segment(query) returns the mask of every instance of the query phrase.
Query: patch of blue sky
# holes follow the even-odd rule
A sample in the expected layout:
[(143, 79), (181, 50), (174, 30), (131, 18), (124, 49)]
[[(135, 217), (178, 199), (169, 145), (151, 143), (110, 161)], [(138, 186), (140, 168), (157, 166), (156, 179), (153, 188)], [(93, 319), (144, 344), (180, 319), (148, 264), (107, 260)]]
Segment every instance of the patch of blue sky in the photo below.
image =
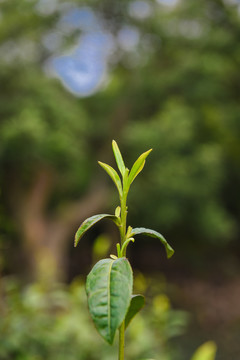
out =
[(93, 32), (91, 33), (87, 33), (81, 36), (80, 42), (76, 49), (71, 54), (53, 58), (50, 64), (54, 71), (56, 76), (60, 79), (65, 87), (71, 92), (80, 97), (88, 96), (96, 92), (100, 88), (107, 76), (107, 60), (111, 47), (112, 40), (110, 35), (102, 32)]
[[(52, 57), (49, 61), (47, 67), (50, 72), (60, 79), (67, 90), (80, 97), (90, 96), (100, 89), (103, 84), (105, 84), (108, 74), (108, 64), (111, 56), (118, 46), (124, 51), (131, 52), (135, 52), (140, 40), (140, 33), (136, 27), (127, 25), (123, 26), (119, 31), (115, 40), (111, 33), (104, 30), (103, 24), (91, 8), (86, 6), (80, 7), (71, 7), (65, 10), (58, 24), (56, 33), (46, 36), (43, 40), (45, 47), (53, 51), (59, 51), (59, 47), (61, 43), (59, 35), (64, 36), (64, 34), (71, 34), (72, 31), (79, 30), (80, 35), (74, 50), (70, 53)], [(136, 0), (135, 7), (131, 9), (133, 13), (141, 12), (141, 17), (147, 16), (151, 10), (148, 6), (146, 1), (142, 0)]]

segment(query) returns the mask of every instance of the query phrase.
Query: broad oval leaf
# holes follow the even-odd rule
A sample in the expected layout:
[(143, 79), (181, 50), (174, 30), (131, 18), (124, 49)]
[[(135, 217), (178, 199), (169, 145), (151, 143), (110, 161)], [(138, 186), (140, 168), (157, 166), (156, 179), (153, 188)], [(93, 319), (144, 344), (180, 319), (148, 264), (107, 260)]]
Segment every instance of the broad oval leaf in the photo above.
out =
[(113, 151), (116, 161), (117, 165), (119, 170), (123, 177), (125, 169), (125, 165), (120, 151), (118, 146), (115, 140), (113, 140), (112, 143), (112, 147)]
[(122, 186), (120, 178), (118, 174), (115, 169), (113, 169), (110, 165), (103, 163), (99, 161), (98, 160), (99, 165), (106, 171), (111, 178), (115, 184), (118, 190), (120, 196), (122, 196)]
[(118, 258), (117, 260), (107, 259), (100, 260), (93, 268), (87, 277), (86, 288), (89, 310), (94, 323), (101, 336), (110, 344), (112, 344), (114, 339), (115, 333), (123, 321), (125, 317), (130, 304), (132, 292), (133, 278), (131, 266), (126, 258)]
[(80, 226), (77, 231), (75, 235), (74, 246), (76, 247), (78, 243), (81, 238), (85, 233), (88, 230), (95, 224), (99, 221), (105, 218), (108, 218), (112, 220), (117, 224), (119, 220), (116, 216), (108, 214), (98, 214), (86, 219)]
[(130, 304), (125, 320), (125, 328), (127, 328), (130, 322), (137, 313), (143, 308), (145, 304), (145, 300), (144, 296), (140, 295), (132, 295), (131, 303)]
[(138, 159), (134, 163), (129, 175), (128, 182), (129, 187), (130, 185), (136, 177), (142, 170), (145, 164), (145, 160), (149, 154), (152, 150), (152, 149), (149, 150), (140, 155)]
[(164, 237), (159, 233), (158, 232), (151, 229), (141, 228), (134, 228), (132, 231), (131, 236), (133, 237), (136, 235), (140, 234), (145, 235), (159, 239), (164, 246), (167, 254), (168, 259), (169, 258), (174, 254), (174, 250), (173, 249), (168, 243)]

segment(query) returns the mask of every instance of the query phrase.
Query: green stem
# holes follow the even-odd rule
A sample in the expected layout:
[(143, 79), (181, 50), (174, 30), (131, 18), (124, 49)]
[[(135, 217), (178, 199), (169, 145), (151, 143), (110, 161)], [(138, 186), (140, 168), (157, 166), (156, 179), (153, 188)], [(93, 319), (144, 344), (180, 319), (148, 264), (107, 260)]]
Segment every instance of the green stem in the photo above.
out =
[(127, 194), (123, 192), (123, 194), (121, 200), (121, 225), (120, 229), (121, 243), (121, 247), (125, 241), (126, 235), (126, 228), (127, 212), (127, 208), (126, 204), (127, 198)]
[(124, 360), (124, 353), (125, 337), (125, 322), (124, 320), (119, 329), (119, 360)]
[(134, 238), (130, 238), (126, 240), (125, 241), (122, 246), (122, 248), (120, 252), (120, 256), (122, 257), (126, 256), (126, 249), (130, 241), (134, 242)]
[[(123, 190), (123, 194), (120, 200), (121, 200), (121, 226), (119, 230), (120, 230), (121, 242), (121, 250), (126, 238), (126, 228), (127, 212), (127, 208), (126, 204), (127, 198), (127, 192), (126, 194)], [(125, 336), (125, 321), (123, 321), (123, 322), (119, 328), (119, 360), (124, 360), (124, 356)], [(126, 255), (126, 249), (122, 249), (124, 250), (121, 255), (124, 256)]]

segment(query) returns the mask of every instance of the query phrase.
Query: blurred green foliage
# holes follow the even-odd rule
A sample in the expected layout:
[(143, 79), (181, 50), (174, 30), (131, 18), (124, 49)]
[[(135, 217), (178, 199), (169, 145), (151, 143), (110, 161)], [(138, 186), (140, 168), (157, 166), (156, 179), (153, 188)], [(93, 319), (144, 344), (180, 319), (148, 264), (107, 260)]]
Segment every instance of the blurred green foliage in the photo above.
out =
[(205, 343), (198, 348), (191, 359), (192, 360), (214, 360), (216, 355), (216, 345), (213, 341), (209, 341)]
[(93, 258), (93, 264), (94, 264), (102, 258), (107, 257), (108, 254), (111, 246), (112, 245), (111, 242), (112, 242), (110, 238), (107, 234), (100, 234), (95, 240), (92, 248)]
[[(1, 317), (0, 328), (0, 359), (5, 360), (15, 359), (20, 360), (36, 360), (70, 359), (93, 360), (102, 359), (110, 360), (114, 359), (115, 349), (105, 343), (99, 338), (88, 313), (85, 290), (82, 282), (76, 280), (69, 286), (57, 285), (51, 290), (44, 289), (41, 285), (33, 284), (21, 289), (15, 279), (5, 278), (2, 282), (1, 290), (2, 294), (0, 313)], [(185, 313), (172, 309), (169, 300), (166, 295), (162, 295), (153, 300), (152, 306), (148, 305), (144, 311), (133, 320), (127, 332), (128, 341), (127, 352), (128, 359), (144, 358), (153, 356), (157, 360), (168, 360), (173, 358), (169, 353), (168, 344), (169, 339), (184, 332), (186, 321)], [(114, 346), (116, 346), (117, 338)]]
[[(46, 211), (54, 209), (85, 192), (92, 178), (99, 174), (92, 165), (102, 154), (111, 151), (105, 147), (111, 138), (117, 138), (125, 156), (130, 162), (147, 147), (154, 147), (144, 178), (138, 180), (129, 202), (134, 211), (130, 222), (137, 225), (138, 221), (156, 229), (160, 228), (183, 248), (190, 246), (191, 252), (204, 246), (211, 244), (216, 248), (225, 246), (239, 236), (238, 220), (240, 213), (239, 202), (234, 201), (239, 195), (239, 162), (240, 154), (239, 135), (240, 131), (239, 110), (239, 38), (240, 23), (236, 5), (218, 0), (206, 0), (199, 2), (180, 1), (174, 6), (164, 6), (161, 2), (149, 1), (150, 13), (144, 20), (133, 15), (130, 9), (134, 2), (129, 0), (117, 5), (107, 0), (100, 3), (90, 0), (85, 2), (98, 18), (104, 19), (105, 30), (112, 34), (115, 46), (108, 83), (103, 89), (89, 98), (77, 99), (67, 92), (57, 80), (49, 78), (43, 70), (47, 60), (54, 55), (54, 51), (44, 47), (44, 36), (57, 32), (61, 38), (62, 47), (58, 52), (68, 49), (75, 44), (83, 30), (70, 29), (66, 34), (61, 27), (61, 20), (65, 10), (73, 8), (73, 3), (65, 7), (60, 0), (52, 11), (38, 11), (40, 1), (1, 1), (2, 20), (0, 24), (1, 41), (0, 54), (0, 81), (1, 85), (0, 124), (0, 184), (4, 195), (2, 199), (2, 210), (6, 218), (12, 219), (14, 212), (19, 210), (19, 202), (34, 181), (37, 171), (51, 168), (54, 184), (48, 196)], [(127, 25), (138, 31), (141, 41), (128, 50), (118, 44), (118, 34)], [(144, 210), (139, 206), (144, 202)]]

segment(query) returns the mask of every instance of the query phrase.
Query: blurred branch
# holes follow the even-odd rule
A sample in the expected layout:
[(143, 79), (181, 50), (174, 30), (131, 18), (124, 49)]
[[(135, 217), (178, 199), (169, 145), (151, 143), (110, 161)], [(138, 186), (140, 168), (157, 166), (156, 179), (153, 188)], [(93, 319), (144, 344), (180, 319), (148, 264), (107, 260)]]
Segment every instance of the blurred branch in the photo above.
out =
[(66, 250), (68, 246), (69, 237), (74, 233), (76, 227), (87, 217), (104, 208), (106, 202), (107, 192), (105, 185), (101, 184), (97, 181), (93, 182), (88, 191), (84, 197), (73, 202), (65, 204), (54, 216), (47, 214), (46, 209), (49, 200), (49, 196), (54, 184), (54, 176), (52, 172), (47, 169), (43, 168), (37, 172), (35, 179), (31, 188), (27, 195), (21, 197), (21, 201), (18, 205), (18, 210), (15, 214), (24, 243), (25, 251), (30, 262), (31, 272), (35, 279), (40, 280), (47, 277), (48, 281), (54, 281), (62, 279), (66, 276), (65, 268), (66, 258)]

